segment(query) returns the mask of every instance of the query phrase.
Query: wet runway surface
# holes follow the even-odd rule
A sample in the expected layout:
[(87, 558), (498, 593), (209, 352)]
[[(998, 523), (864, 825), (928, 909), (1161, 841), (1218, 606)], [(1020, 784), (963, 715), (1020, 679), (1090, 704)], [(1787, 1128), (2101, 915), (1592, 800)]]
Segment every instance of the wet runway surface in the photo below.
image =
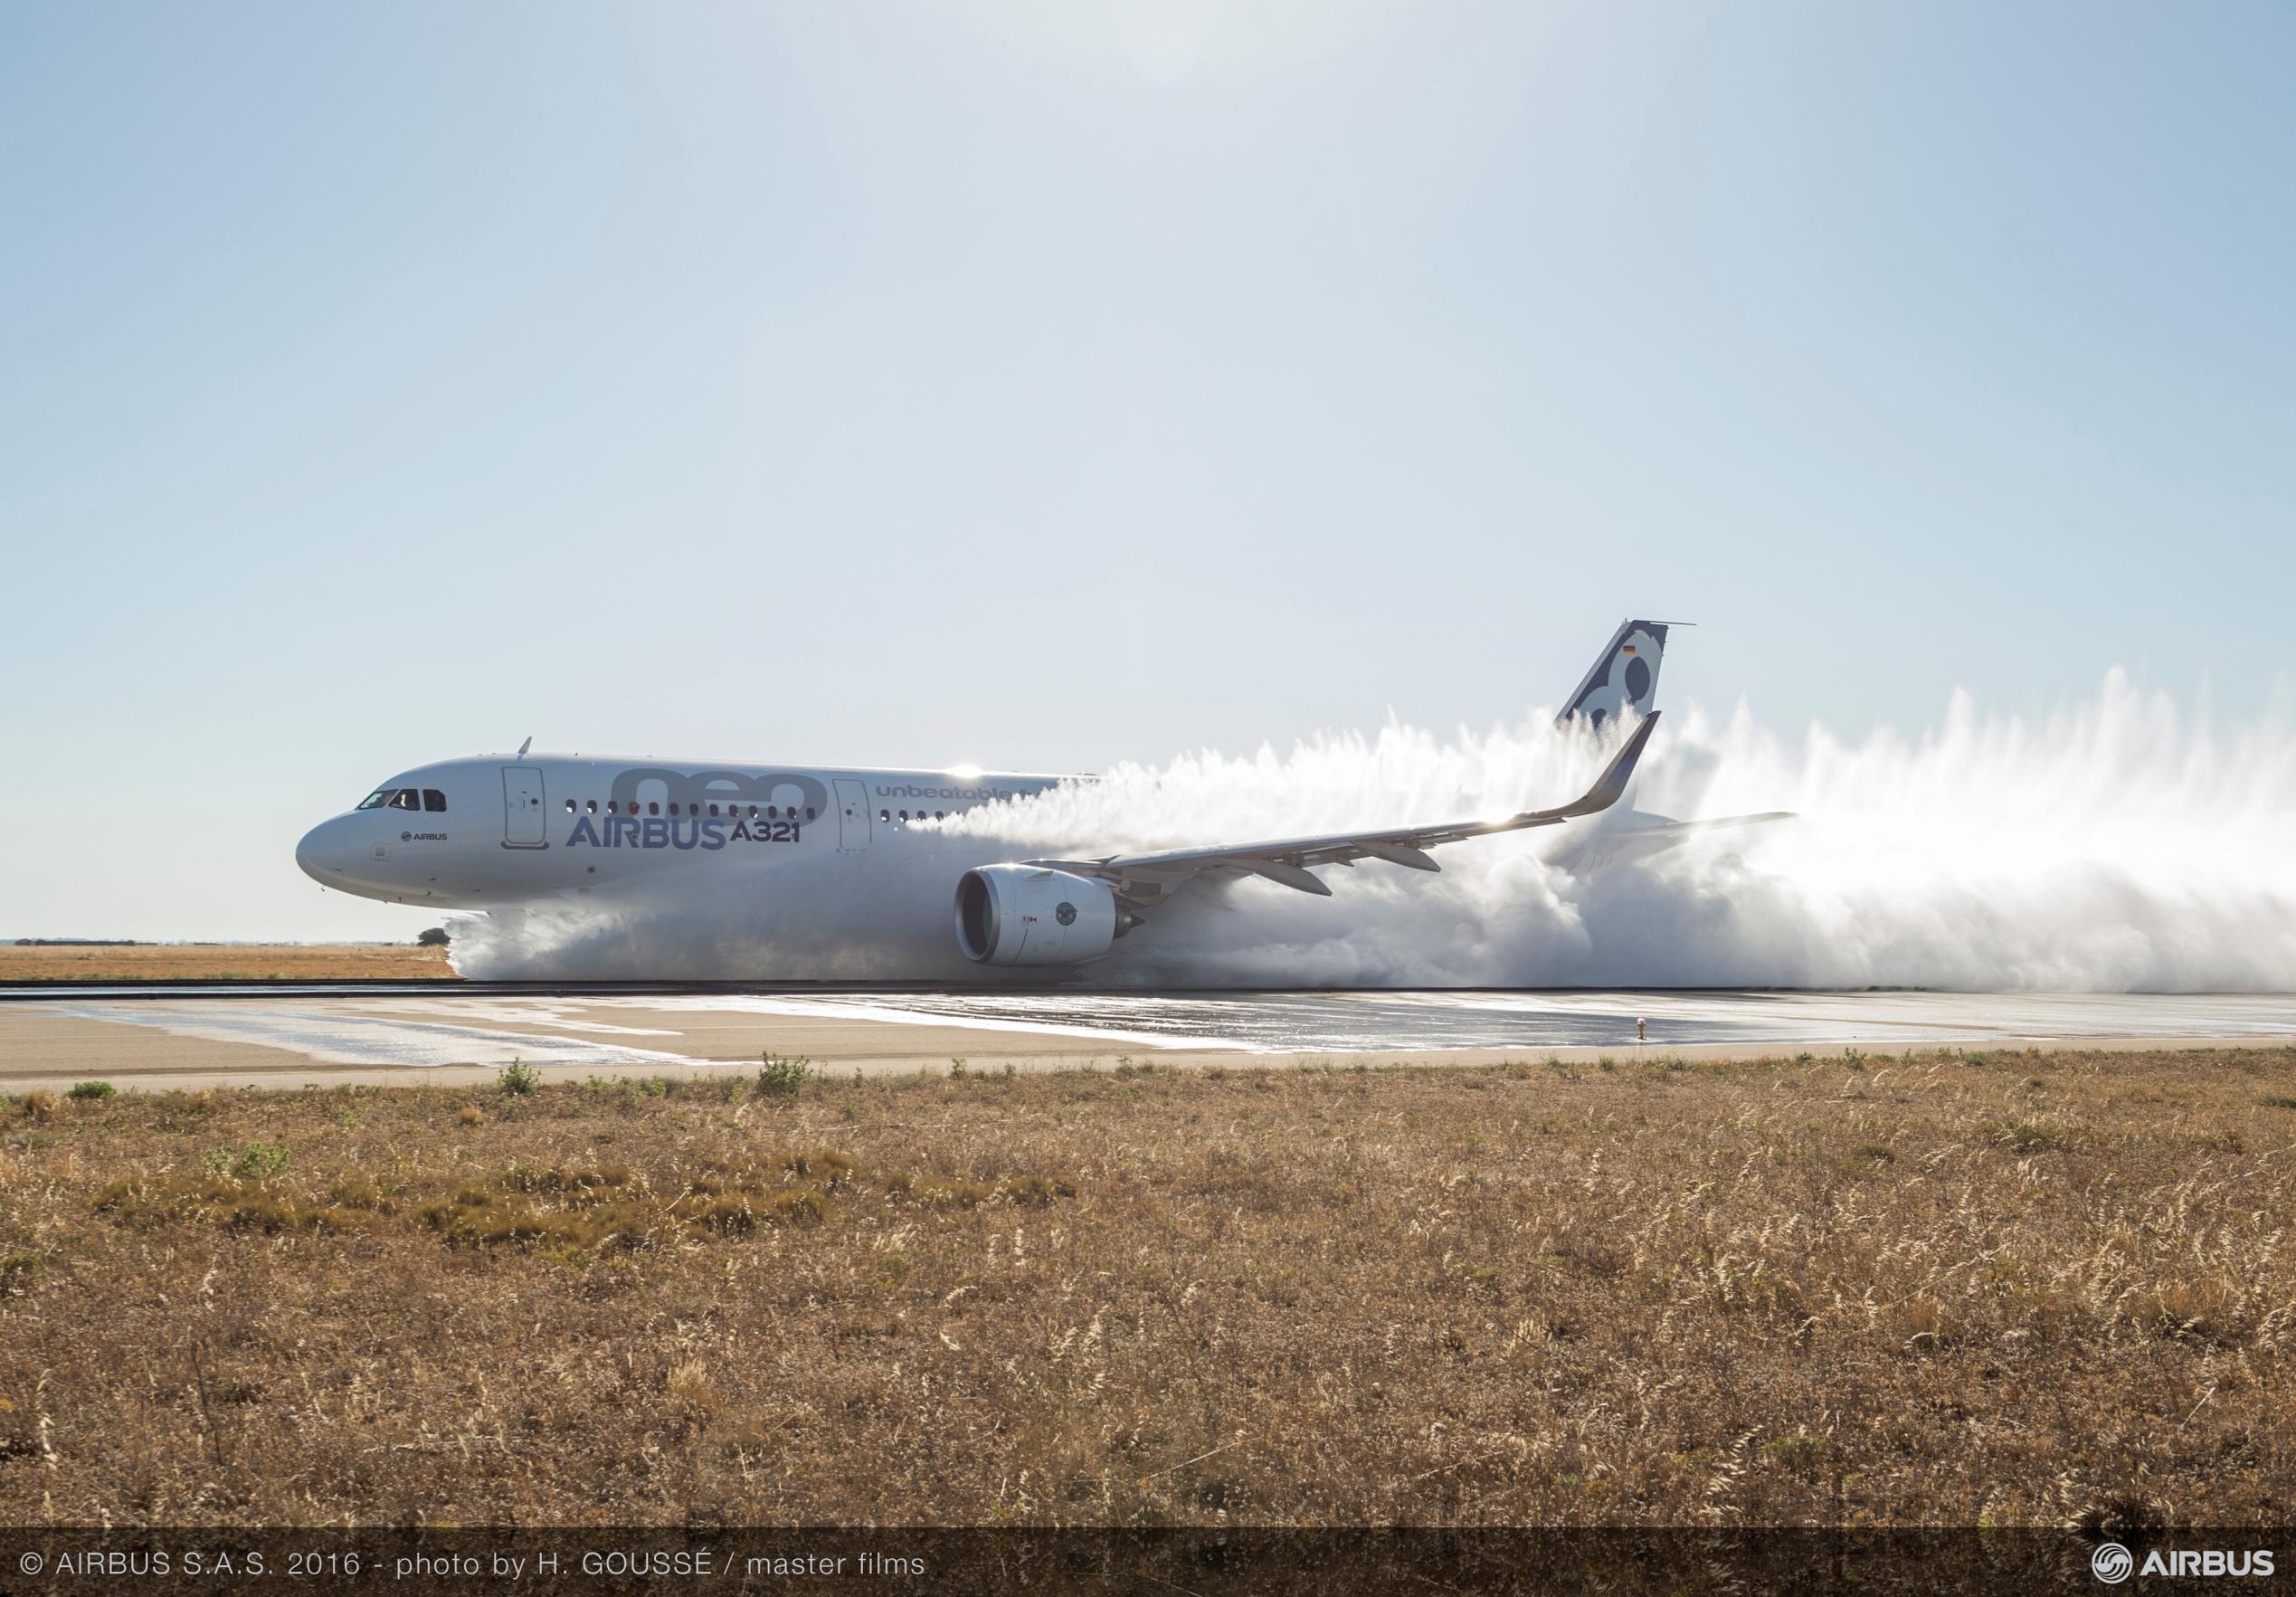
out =
[(1170, 1046), (1216, 1046), (1257, 1052), (1436, 1050), (1471, 1049), (1603, 1046), (1634, 1039), (1636, 1019), (1644, 1019), (1652, 1044), (1851, 1041), (1908, 1045), (1957, 1040), (2018, 1041), (2092, 1036), (2296, 1037), (2296, 995), (1956, 994), (1927, 993), (1794, 993), (1741, 992), (1614, 993), (1364, 992), (1167, 996), (951, 994), (878, 994), (866, 1001), (877, 1012), (944, 1020), (1118, 1033)]
[(456, 990), (430, 986), (354, 992), (237, 988), (213, 996), (179, 991), (24, 997), (0, 1006), (0, 1080), (108, 1077), (219, 1080), (325, 1067), (333, 1071), (496, 1068), (516, 1058), (536, 1065), (594, 1069), (752, 1063), (766, 1050), (875, 1069), (959, 1057), (1040, 1065), (1149, 1051), (1209, 1060), (1216, 1056), (1419, 1055), (1634, 1049), (1637, 1018), (1646, 1022), (1647, 1049), (1789, 1050), (2077, 1044), (2085, 1040), (2296, 1040), (2296, 995), (2136, 995), (1724, 992), (1409, 992), (1160, 993), (907, 991), (777, 992)]
[(1961, 993), (1230, 993), (1214, 997), (1130, 997), (1120, 995), (1041, 997), (936, 993), (933, 995), (874, 995), (867, 1008), (883, 1015), (1117, 1036), (1168, 1048), (1236, 1048), (1246, 1052), (1420, 1052), (1473, 1048), (1599, 1048), (1633, 1041), (1637, 1017), (1652, 1043), (1940, 1043), (1944, 1041), (2047, 1041), (2099, 1036), (2296, 1036), (2296, 995), (1965, 995)]

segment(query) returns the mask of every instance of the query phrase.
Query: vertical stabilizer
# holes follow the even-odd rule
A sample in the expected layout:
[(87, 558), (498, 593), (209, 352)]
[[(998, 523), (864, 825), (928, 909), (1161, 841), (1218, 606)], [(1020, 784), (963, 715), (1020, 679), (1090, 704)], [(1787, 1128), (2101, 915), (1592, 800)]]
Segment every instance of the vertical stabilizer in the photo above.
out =
[(1652, 713), (1668, 624), (1634, 618), (1622, 623), (1558, 716), (1559, 726), (1580, 721), (1599, 730), (1629, 709), (1637, 718)]

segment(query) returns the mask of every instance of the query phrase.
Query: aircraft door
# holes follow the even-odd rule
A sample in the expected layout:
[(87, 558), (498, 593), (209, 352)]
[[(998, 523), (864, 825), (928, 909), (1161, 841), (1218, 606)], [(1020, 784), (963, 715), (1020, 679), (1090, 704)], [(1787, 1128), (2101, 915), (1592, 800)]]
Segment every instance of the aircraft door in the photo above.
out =
[(867, 805), (866, 787), (859, 780), (837, 778), (835, 784), (839, 805), (840, 831), (840, 850), (861, 850), (868, 847), (871, 835), (871, 822)]
[(502, 769), (506, 813), (506, 848), (546, 848), (546, 816), (543, 772), (537, 767), (512, 766)]

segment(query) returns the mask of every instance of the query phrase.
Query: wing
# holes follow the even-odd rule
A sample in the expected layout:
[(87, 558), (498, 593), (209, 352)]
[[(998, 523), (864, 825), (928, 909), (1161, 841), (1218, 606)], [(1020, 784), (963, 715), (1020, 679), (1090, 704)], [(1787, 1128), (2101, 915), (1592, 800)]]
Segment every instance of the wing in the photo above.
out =
[(1426, 850), (1468, 838), (1555, 824), (1607, 809), (1622, 795), (1660, 717), (1655, 712), (1645, 718), (1584, 796), (1559, 808), (1527, 812), (1502, 819), (1106, 857), (1085, 860), (1036, 860), (1026, 863), (1108, 880), (1120, 898), (1136, 909), (1162, 903), (1177, 889), (1205, 872), (1250, 873), (1305, 892), (1328, 897), (1330, 889), (1309, 868), (1370, 858), (1429, 872), (1441, 870)]

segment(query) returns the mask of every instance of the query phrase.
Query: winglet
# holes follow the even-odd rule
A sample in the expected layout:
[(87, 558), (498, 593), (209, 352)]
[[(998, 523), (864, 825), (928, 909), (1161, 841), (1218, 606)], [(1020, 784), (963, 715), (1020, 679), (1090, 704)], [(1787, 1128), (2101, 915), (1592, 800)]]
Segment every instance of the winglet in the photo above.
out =
[(1662, 714), (1655, 710), (1645, 717), (1588, 792), (1578, 800), (1551, 813), (1561, 819), (1595, 813), (1613, 805), (1624, 794), (1631, 780), (1636, 765)]

